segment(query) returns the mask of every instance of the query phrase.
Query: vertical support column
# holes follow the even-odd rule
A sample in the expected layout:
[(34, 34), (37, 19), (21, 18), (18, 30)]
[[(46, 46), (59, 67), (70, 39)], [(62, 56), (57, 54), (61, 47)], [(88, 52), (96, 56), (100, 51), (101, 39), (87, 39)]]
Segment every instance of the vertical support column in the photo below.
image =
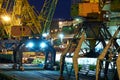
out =
[(18, 52), (19, 56), (19, 70), (23, 71), (24, 69), (22, 62), (23, 54), (23, 47), (24, 49), (23, 43), (19, 48)]
[(47, 69), (47, 64), (48, 56), (48, 52), (45, 52), (45, 67), (43, 68)]
[(54, 48), (52, 46), (51, 50), (52, 48), (51, 54), (52, 52), (52, 56), (51, 59), (52, 57), (51, 61), (52, 59), (51, 65), (52, 63), (52, 68), (55, 64), (56, 56), (56, 52)]
[(15, 48), (13, 51), (13, 63), (14, 63), (12, 67), (14, 68), (12, 69), (17, 69), (17, 58), (16, 60), (17, 52)]

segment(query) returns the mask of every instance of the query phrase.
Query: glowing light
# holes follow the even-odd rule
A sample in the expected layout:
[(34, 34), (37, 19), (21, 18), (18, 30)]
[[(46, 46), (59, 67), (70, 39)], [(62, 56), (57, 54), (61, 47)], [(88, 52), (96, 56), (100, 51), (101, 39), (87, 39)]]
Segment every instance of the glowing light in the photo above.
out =
[(77, 17), (76, 21), (80, 21), (79, 17), (78, 19)]
[(59, 34), (59, 39), (60, 37), (62, 43), (64, 36), (61, 32), (61, 34)]
[(5, 15), (6, 16), (2, 16), (2, 19), (7, 22), (10, 21), (10, 17)]
[(47, 33), (43, 33), (42, 35), (43, 37), (47, 37)]
[(42, 42), (41, 44), (40, 42), (40, 47), (43, 48), (45, 48), (47, 46), (46, 43)]
[(64, 23), (60, 22), (59, 21), (59, 25), (62, 25)]
[(31, 48), (35, 45), (34, 44), (33, 42), (30, 42), (25, 46)]
[(42, 35), (43, 37), (47, 37), (49, 33), (43, 33)]

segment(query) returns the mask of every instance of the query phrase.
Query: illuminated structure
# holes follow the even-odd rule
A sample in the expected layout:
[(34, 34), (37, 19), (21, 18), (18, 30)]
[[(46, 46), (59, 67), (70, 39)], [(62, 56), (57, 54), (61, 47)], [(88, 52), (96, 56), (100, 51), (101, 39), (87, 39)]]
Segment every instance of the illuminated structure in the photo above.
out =
[[(9, 48), (14, 46), (14, 50), (12, 47), (14, 58), (14, 63), (13, 68), (17, 69), (17, 64), (19, 64), (19, 69), (22, 70), (24, 69), (22, 65), (22, 59), (24, 50), (26, 45), (28, 45), (25, 43), (32, 39), (26, 38), (27, 37), (33, 37), (31, 38), (38, 42), (39, 41), (49, 43), (49, 41), (43, 39), (42, 34), (45, 33), (49, 33), (49, 30), (50, 26), (53, 16), (53, 15), (55, 11), (58, 0), (44, 0), (44, 3), (42, 8), (40, 12), (40, 13), (36, 14), (34, 10), (30, 5), (28, 1), (29, 0), (1, 0), (0, 5), (0, 9), (3, 9), (5, 12), (3, 12), (3, 14), (5, 13), (10, 15), (10, 20), (11, 20), (9, 24), (7, 24), (7, 26), (8, 30), (5, 29), (6, 33), (9, 34), (10, 38), (13, 37), (17, 38), (20, 40), (17, 42), (13, 42), (11, 43), (12, 40), (7, 40), (2, 42), (5, 48), (8, 48), (4, 45), (12, 44)], [(51, 56), (51, 60), (49, 64), (51, 64), (51, 68), (50, 66), (51, 69), (55, 63), (55, 55), (56, 53), (54, 49), (51, 44), (47, 44), (48, 48), (44, 50), (44, 43), (41, 43), (42, 47), (44, 54), (46, 56), (45, 65), (46, 69), (48, 64), (47, 63), (48, 55), (50, 52)], [(43, 51), (40, 48), (41, 46), (35, 46), (40, 49), (37, 49), (34, 51)], [(2, 25), (3, 27), (6, 26), (6, 23), (5, 25), (2, 21)], [(26, 48), (31, 48), (32, 46), (32, 42), (29, 46), (31, 46)], [(16, 34), (17, 32), (19, 34)], [(14, 33), (15, 31), (16, 33)], [(12, 31), (14, 32), (11, 32)]]
[[(75, 74), (76, 80), (79, 80), (78, 58), (82, 56), (83, 57), (97, 57), (98, 59), (97, 65), (96, 68), (96, 80), (100, 80), (101, 79), (100, 72), (102, 69), (99, 64), (101, 64), (101, 66), (103, 66), (102, 61), (106, 62), (105, 63), (104, 72), (104, 78), (108, 79), (107, 78), (107, 74), (109, 74), (108, 71), (109, 63), (112, 62), (112, 61), (108, 62), (106, 61), (110, 59), (110, 56), (106, 56), (109, 55), (108, 48), (110, 48), (111, 44), (112, 43), (113, 43), (112, 45), (114, 46), (113, 49), (114, 50), (117, 52), (113, 54), (116, 55), (115, 57), (111, 56), (113, 61), (113, 59), (115, 58), (113, 57), (117, 58), (117, 55), (119, 52), (120, 51), (119, 46), (120, 46), (118, 41), (119, 39), (118, 34), (119, 36), (119, 25), (115, 24), (114, 26), (116, 26), (118, 28), (115, 33), (115, 35), (112, 35), (107, 28), (109, 28), (107, 24), (111, 24), (112, 22), (112, 17), (108, 16), (111, 14), (109, 14), (110, 9), (111, 8), (107, 9), (104, 7), (109, 4), (113, 5), (111, 1), (110, 3), (110, 0), (83, 0), (81, 3), (77, 4), (73, 4), (72, 7), (72, 14), (70, 15), (74, 16), (72, 17), (79, 16), (83, 17), (83, 21), (80, 25), (79, 23), (78, 33), (73, 37), (73, 42), (76, 39), (77, 41), (80, 37), (80, 44), (74, 42), (74, 44), (71, 40), (71, 47), (69, 44), (68, 46), (64, 52), (62, 53), (61, 58), (60, 65), (61, 63), (60, 70), (61, 75), (60, 79), (64, 79), (63, 78), (62, 74), (63, 75), (65, 60), (66, 55), (67, 53), (71, 54), (69, 56), (73, 58), (73, 68), (75, 72)], [(83, 55), (78, 54), (81, 53), (82, 53), (82, 48), (81, 43), (82, 45), (84, 41), (88, 47), (86, 48), (89, 48), (89, 52), (85, 53), (85, 55), (83, 51)], [(96, 46), (100, 43), (101, 43), (103, 47), (102, 53), (100, 53), (98, 54), (95, 50)], [(85, 38), (83, 37), (82, 32), (85, 32)], [(117, 80), (118, 77), (113, 76), (114, 79)], [(107, 45), (106, 40), (110, 40), (110, 41)], [(73, 47), (74, 47), (74, 50), (71, 52), (70, 52)], [(74, 51), (74, 55), (73, 56), (71, 55)], [(119, 69), (118, 63), (117, 66)], [(118, 15), (115, 16), (119, 17)], [(101, 61), (101, 63), (98, 62)], [(117, 9), (119, 10), (118, 7)], [(110, 12), (113, 13), (115, 12)], [(115, 65), (114, 68), (115, 70)], [(116, 0), (115, 2), (117, 2)], [(107, 7), (109, 7), (108, 5)], [(102, 56), (102, 60), (101, 58)], [(117, 61), (119, 61), (118, 59)], [(116, 74), (115, 72), (114, 74)], [(67, 76), (69, 76), (70, 74)], [(119, 15), (119, 12), (118, 13)], [(119, 71), (118, 72), (119, 74)]]

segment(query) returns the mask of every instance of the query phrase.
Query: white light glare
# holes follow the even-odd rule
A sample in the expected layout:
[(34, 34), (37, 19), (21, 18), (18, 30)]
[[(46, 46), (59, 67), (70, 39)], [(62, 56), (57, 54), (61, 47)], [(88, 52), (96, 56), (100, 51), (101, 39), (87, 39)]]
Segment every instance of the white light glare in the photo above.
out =
[(59, 33), (59, 37), (62, 38), (65, 36), (61, 33), (60, 35)]
[(78, 19), (77, 17), (76, 21), (80, 21), (79, 17)]
[(33, 42), (29, 42), (26, 46), (26, 47), (31, 48), (34, 46)]
[(40, 42), (40, 47), (43, 48), (45, 48), (47, 46), (46, 43), (42, 42), (41, 44)]
[(60, 33), (62, 34), (59, 34), (59, 38), (61, 39), (61, 43), (64, 37), (64, 34)]
[(8, 16), (2, 16), (2, 19), (7, 22), (10, 21), (10, 17)]
[(46, 37), (50, 34), (48, 33), (43, 33), (42, 36), (44, 37)]

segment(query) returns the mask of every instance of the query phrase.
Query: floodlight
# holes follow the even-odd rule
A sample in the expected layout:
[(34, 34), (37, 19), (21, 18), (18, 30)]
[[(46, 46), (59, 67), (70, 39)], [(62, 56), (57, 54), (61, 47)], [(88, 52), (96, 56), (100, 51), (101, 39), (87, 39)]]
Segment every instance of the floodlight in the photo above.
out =
[(47, 45), (45, 42), (41, 42), (40, 45), (41, 48), (45, 48)]
[(6, 15), (1, 17), (3, 18), (2, 19), (6, 22), (10, 21), (10, 17)]
[(27, 48), (31, 48), (35, 45), (34, 44), (33, 42), (29, 42), (26, 46)]

